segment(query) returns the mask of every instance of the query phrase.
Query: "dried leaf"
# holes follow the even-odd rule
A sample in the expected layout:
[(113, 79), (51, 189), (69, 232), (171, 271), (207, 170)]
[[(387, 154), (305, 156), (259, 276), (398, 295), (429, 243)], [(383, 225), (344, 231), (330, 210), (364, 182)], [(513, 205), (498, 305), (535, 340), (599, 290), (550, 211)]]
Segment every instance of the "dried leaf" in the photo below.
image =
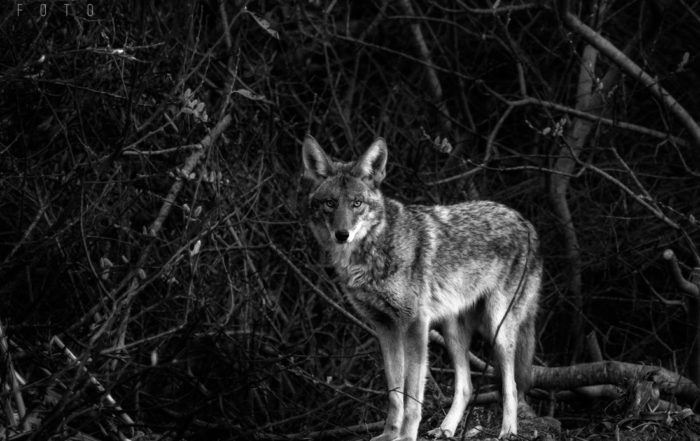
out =
[(684, 69), (690, 60), (690, 55), (687, 51), (683, 54), (681, 62), (677, 65), (676, 72), (681, 72), (679, 71), (685, 70)]
[(100, 258), (100, 264), (101, 268), (110, 268), (114, 266), (114, 265), (108, 257), (105, 256)]
[(251, 100), (258, 101), (264, 100), (266, 99), (264, 95), (262, 95), (256, 94), (246, 89), (238, 89), (233, 92)]
[(195, 244), (193, 248), (190, 252), (190, 255), (191, 257), (196, 255), (199, 253), (201, 246), (201, 240), (198, 240)]
[(270, 22), (266, 19), (250, 11), (247, 11), (249, 15), (253, 17), (257, 24), (271, 36), (279, 41), (279, 34), (276, 30), (272, 29)]

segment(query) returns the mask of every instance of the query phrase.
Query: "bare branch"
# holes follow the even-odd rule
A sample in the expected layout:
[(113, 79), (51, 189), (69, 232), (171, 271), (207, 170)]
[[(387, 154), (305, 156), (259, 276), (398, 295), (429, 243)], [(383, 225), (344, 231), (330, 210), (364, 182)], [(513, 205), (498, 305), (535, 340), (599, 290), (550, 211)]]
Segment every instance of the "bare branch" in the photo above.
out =
[(184, 179), (189, 176), (213, 143), (231, 123), (231, 116), (227, 114), (221, 120), (200, 142), (201, 148), (194, 151), (186, 160), (184, 164), (164, 200), (163, 204), (157, 217), (151, 225), (148, 231), (151, 236), (156, 236), (159, 232), (163, 223), (167, 217), (177, 196), (181, 190), (184, 184)]
[(700, 287), (690, 282), (683, 276), (677, 259), (672, 249), (666, 249), (663, 253), (663, 258), (668, 261), (674, 278), (680, 289), (684, 291), (688, 294), (696, 297), (700, 297)]
[(691, 403), (700, 398), (700, 388), (689, 379), (662, 367), (641, 365), (616, 361), (603, 361), (560, 367), (547, 367), (535, 366), (533, 371), (534, 385), (541, 388), (550, 389), (572, 389), (578, 387), (605, 384), (614, 384), (625, 387), (629, 381), (638, 378), (645, 378), (653, 380), (662, 392), (675, 395), (684, 400)]
[(700, 146), (700, 126), (685, 109), (682, 105), (659, 84), (658, 80), (653, 78), (626, 55), (605, 38), (582, 22), (578, 17), (568, 11), (564, 11), (562, 15), (567, 26), (571, 28), (579, 34), (590, 44), (595, 47), (602, 53), (609, 58), (617, 65), (631, 76), (635, 78), (648, 88), (652, 94), (663, 102), (676, 116), (684, 125), (689, 132), (698, 146)]
[(556, 103), (551, 102), (532, 97), (527, 97), (521, 100), (509, 101), (507, 103), (513, 106), (526, 105), (537, 105), (567, 113), (571, 115), (608, 126), (631, 131), (653, 137), (668, 140), (678, 145), (686, 147), (691, 145), (688, 141), (668, 133), (624, 121), (620, 121), (604, 117)]
[(135, 422), (121, 407), (95, 376), (89, 372), (85, 365), (63, 342), (58, 336), (52, 336), (51, 343), (57, 346), (71, 362), (75, 364), (79, 371), (87, 376), (89, 381), (103, 396), (105, 402), (117, 412), (124, 423), (129, 426), (134, 426)]

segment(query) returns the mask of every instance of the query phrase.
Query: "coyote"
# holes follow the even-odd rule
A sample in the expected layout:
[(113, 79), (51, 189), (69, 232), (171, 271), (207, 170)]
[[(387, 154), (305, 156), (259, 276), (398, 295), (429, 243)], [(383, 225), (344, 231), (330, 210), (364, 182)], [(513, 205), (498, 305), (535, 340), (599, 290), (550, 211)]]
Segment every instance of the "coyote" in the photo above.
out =
[(468, 352), (473, 331), (477, 331), (492, 343), (497, 368), (502, 378), (503, 416), (499, 439), (517, 433), (518, 398), (522, 399), (530, 384), (534, 349), (534, 322), (538, 304), (542, 267), (536, 230), (518, 212), (494, 202), (476, 201), (447, 206), (406, 205), (384, 196), (378, 187), (386, 175), (387, 147), (383, 138), (377, 138), (357, 161), (347, 163), (332, 161), (313, 137), (307, 135), (303, 144), (304, 177), (312, 184), (308, 199), (309, 224), (316, 239), (328, 254), (348, 299), (360, 314), (374, 325), (380, 344), (388, 389), (389, 406), (383, 432), (371, 441), (415, 440), (419, 429), (426, 373), (429, 330), (433, 327), (440, 329), (455, 369), (455, 392), (451, 407), (439, 428), (430, 431), (429, 436), (453, 437), (472, 393)]

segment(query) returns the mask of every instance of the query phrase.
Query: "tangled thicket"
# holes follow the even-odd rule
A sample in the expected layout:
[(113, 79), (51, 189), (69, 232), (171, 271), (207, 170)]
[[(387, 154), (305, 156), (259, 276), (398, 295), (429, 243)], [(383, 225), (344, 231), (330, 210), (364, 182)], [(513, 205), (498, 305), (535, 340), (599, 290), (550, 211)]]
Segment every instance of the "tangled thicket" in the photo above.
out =
[[(382, 420), (385, 395), (377, 344), (354, 320), (301, 219), (300, 140), (309, 131), (338, 159), (353, 158), (378, 135), (388, 140), (390, 160), (384, 192), (408, 202), (449, 203), (475, 198), (494, 199), (519, 209), (541, 232), (546, 271), (539, 321), (538, 362), (556, 366), (582, 360), (581, 336), (592, 331), (601, 343), (604, 358), (658, 365), (685, 374), (690, 346), (686, 302), (659, 253), (672, 247), (681, 261), (695, 266), (692, 243), (699, 243), (700, 155), (690, 129), (638, 79), (621, 73), (608, 84), (605, 76), (616, 67), (603, 55), (587, 58), (586, 42), (561, 20), (561, 5), (539, 2), (450, 1), (446, 2), (241, 2), (191, 1), (168, 7), (148, 2), (49, 3), (44, 17), (36, 3), (1, 13), (0, 30), (0, 318), (3, 335), (2, 400), (5, 435), (25, 431), (34, 439), (62, 438), (79, 432), (110, 440), (137, 431), (155, 437), (205, 439), (300, 434)], [(659, 82), (691, 115), (700, 116), (699, 1), (677, 2), (571, 2), (571, 13), (605, 36)], [(588, 76), (598, 105), (579, 107), (581, 62), (594, 60)], [(571, 127), (585, 120), (591, 124), (580, 148)], [(569, 232), (556, 204), (564, 202), (574, 224)], [(563, 175), (564, 200), (552, 190)], [(433, 367), (447, 364), (438, 356)]]

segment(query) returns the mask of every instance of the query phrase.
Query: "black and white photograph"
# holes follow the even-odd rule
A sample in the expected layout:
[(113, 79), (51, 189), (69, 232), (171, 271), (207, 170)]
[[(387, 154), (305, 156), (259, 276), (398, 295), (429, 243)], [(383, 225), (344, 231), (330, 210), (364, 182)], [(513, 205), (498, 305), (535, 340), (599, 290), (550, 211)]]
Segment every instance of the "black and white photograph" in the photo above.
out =
[(0, 441), (409, 441), (444, 440), (609, 441), (700, 441), (700, 0), (186, 0), (172, 3), (149, 0), (0, 0)]

